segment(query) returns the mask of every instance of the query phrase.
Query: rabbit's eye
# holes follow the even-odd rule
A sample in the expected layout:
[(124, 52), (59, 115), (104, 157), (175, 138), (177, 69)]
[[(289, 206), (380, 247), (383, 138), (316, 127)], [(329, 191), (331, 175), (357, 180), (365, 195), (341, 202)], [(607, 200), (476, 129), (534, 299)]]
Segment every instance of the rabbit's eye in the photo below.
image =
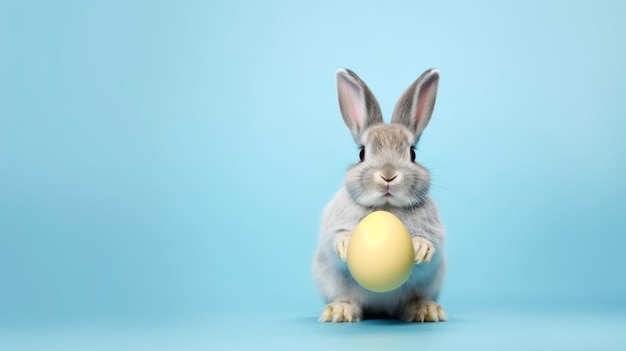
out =
[(410, 149), (410, 153), (411, 161), (415, 163), (416, 155), (414, 148), (412, 148)]
[(360, 161), (364, 161), (364, 158), (365, 154), (364, 147), (361, 147), (360, 150), (359, 155)]

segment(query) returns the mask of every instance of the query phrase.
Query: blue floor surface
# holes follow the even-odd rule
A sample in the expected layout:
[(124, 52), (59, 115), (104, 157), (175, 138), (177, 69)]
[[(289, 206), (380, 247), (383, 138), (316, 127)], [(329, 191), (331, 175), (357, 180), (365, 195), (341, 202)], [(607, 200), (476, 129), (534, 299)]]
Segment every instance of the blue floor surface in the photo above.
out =
[(130, 323), (93, 324), (40, 327), (5, 327), (0, 329), (0, 350), (257, 350), (262, 349), (325, 350), (346, 349), (362, 351), (369, 350), (398, 350), (402, 349), (445, 350), (626, 350), (626, 312), (618, 312), (574, 310), (548, 311), (508, 310), (468, 310), (466, 311), (450, 311), (450, 321), (443, 323), (413, 324), (390, 320), (368, 320), (360, 323), (346, 324), (333, 324), (317, 323), (316, 316), (240, 314), (215, 315), (193, 321), (160, 324)]

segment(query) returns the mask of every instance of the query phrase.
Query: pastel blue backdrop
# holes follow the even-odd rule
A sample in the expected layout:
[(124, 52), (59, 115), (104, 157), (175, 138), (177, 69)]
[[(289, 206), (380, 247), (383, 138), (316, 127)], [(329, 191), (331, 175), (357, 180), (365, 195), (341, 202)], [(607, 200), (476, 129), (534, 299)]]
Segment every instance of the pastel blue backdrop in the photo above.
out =
[[(427, 68), (437, 67), (442, 75), (435, 114), (419, 145), (418, 159), (432, 171), (433, 192), (448, 232), (449, 271), (441, 300), (452, 320), (446, 324), (416, 327), (434, 345), (443, 345), (437, 333), (479, 329), (455, 340), (467, 346), (506, 345), (484, 343), (492, 331), (513, 316), (537, 310), (545, 320), (555, 310), (591, 314), (606, 322), (606, 310), (614, 319), (610, 326), (626, 326), (626, 284), (623, 251), (626, 244), (626, 98), (626, 3), (619, 1), (420, 2), (416, 1), (263, 1), (1, 1), (0, 10), (0, 331), (9, 346), (38, 348), (33, 335), (47, 334), (46, 349), (90, 348), (107, 338), (95, 332), (77, 344), (65, 343), (90, 325), (109, 326), (205, 321), (217, 335), (202, 340), (203, 327), (196, 327), (200, 345), (232, 345), (243, 340), (236, 328), (257, 330), (250, 339), (263, 345), (263, 338), (300, 334), (302, 340), (350, 344), (348, 336), (361, 330), (315, 324), (323, 305), (311, 280), (310, 268), (322, 208), (341, 185), (345, 169), (359, 157), (337, 110), (334, 70), (346, 66), (359, 74), (376, 94), (387, 119), (400, 93)], [(591, 334), (583, 341), (618, 348), (626, 345), (626, 339), (604, 329), (602, 339)], [(385, 335), (397, 333), (409, 343), (412, 326), (371, 324), (362, 324)], [(114, 347), (144, 345), (162, 332), (145, 332), (144, 338), (119, 334)], [(530, 316), (507, 329), (514, 341), (535, 320)], [(185, 332), (158, 344), (180, 349)], [(586, 328), (585, 324), (559, 329), (564, 338)]]

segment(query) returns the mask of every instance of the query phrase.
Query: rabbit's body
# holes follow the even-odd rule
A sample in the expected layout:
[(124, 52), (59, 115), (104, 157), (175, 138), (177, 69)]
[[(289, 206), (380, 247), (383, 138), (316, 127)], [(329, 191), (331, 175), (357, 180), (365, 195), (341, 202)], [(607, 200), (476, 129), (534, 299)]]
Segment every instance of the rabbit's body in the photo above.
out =
[[(367, 316), (399, 318), (409, 321), (437, 321), (446, 319), (443, 309), (435, 302), (441, 288), (445, 272), (444, 243), (444, 230), (434, 203), (427, 193), (430, 186), (430, 178), (425, 168), (415, 162), (414, 146), (430, 118), (435, 100), (439, 72), (433, 70), (427, 71), (404, 93), (395, 109), (391, 125), (383, 124), (378, 103), (365, 84), (352, 72), (340, 69), (337, 74), (339, 98), (342, 115), (355, 140), (361, 147), (361, 161), (348, 170), (344, 184), (324, 210), (320, 230), (319, 246), (315, 256), (313, 266), (314, 278), (320, 292), (328, 304), (321, 317), (321, 321), (345, 322), (358, 321)], [(365, 216), (377, 210), (385, 210), (391, 212), (403, 222), (413, 239), (416, 255), (415, 260), (416, 264), (407, 282), (396, 290), (384, 293), (372, 292), (361, 287), (351, 275), (345, 261), (350, 234)]]

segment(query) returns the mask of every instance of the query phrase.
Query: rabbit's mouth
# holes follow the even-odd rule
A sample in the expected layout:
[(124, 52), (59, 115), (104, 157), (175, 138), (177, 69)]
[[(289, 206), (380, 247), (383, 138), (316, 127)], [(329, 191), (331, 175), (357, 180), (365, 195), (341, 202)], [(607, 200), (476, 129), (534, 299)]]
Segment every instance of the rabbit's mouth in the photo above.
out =
[(383, 196), (387, 197), (391, 197), (393, 196), (391, 192), (391, 184), (388, 183), (390, 182), (387, 182), (385, 191), (385, 195)]

